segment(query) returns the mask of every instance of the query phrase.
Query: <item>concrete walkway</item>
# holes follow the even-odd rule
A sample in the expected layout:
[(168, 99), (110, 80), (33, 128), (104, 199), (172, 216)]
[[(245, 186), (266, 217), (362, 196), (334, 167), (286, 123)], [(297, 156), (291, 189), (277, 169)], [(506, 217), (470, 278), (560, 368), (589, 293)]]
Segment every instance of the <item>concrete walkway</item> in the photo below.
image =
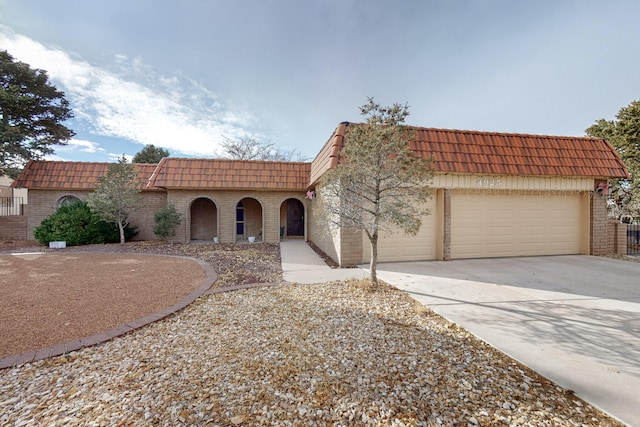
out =
[(333, 269), (328, 266), (304, 240), (300, 239), (281, 240), (280, 245), (283, 277), (288, 282), (305, 284), (320, 283), (357, 278), (368, 277), (369, 274), (358, 268), (340, 269)]
[(451, 321), (565, 388), (574, 390), (576, 395), (629, 425), (640, 427), (640, 263), (589, 256), (538, 257), (416, 262), (378, 264), (378, 278), (397, 287)]

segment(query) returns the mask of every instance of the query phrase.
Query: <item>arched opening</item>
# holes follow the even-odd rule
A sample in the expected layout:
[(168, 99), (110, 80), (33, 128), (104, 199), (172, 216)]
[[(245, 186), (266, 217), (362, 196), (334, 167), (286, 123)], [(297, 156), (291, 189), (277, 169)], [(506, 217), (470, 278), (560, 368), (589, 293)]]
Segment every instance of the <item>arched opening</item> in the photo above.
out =
[(244, 198), (236, 204), (236, 241), (252, 240), (257, 241), (262, 240), (262, 206), (256, 199), (250, 198)]
[(62, 197), (56, 202), (56, 209), (58, 209), (64, 206), (68, 206), (77, 203), (81, 202), (81, 201), (78, 197), (71, 195), (67, 195)]
[(291, 197), (283, 202), (280, 209), (280, 237), (283, 238), (287, 237), (294, 238), (304, 237), (305, 230), (304, 213), (305, 211), (303, 203), (299, 200)]
[(194, 200), (191, 205), (190, 210), (191, 226), (190, 230), (191, 234), (191, 240), (212, 240), (218, 236), (218, 221), (217, 208), (214, 202), (207, 198), (202, 197)]

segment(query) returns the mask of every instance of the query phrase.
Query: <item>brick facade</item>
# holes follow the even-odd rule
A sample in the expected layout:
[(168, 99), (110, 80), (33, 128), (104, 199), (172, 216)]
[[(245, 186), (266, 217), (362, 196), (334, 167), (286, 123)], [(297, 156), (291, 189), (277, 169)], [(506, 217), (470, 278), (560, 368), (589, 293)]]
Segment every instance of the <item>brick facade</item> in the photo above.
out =
[(622, 223), (613, 221), (609, 221), (607, 224), (607, 253), (611, 254), (626, 255), (628, 250), (627, 245), (627, 225)]
[[(84, 190), (77, 191), (69, 190), (44, 190), (32, 189), (28, 192), (30, 201), (27, 218), (26, 235), (27, 239), (34, 239), (33, 235), (35, 228), (41, 224), (41, 222), (57, 210), (60, 200), (66, 197), (74, 197), (80, 200), (85, 201), (90, 191)], [(166, 202), (166, 193), (155, 191), (146, 191), (141, 193), (143, 200), (143, 208), (132, 214), (130, 220), (130, 225), (138, 227), (138, 234), (133, 240), (152, 240), (156, 238), (153, 232), (154, 213), (158, 209), (165, 206)]]
[(593, 255), (604, 255), (608, 253), (607, 240), (608, 223), (607, 216), (607, 208), (606, 204), (607, 200), (606, 195), (593, 192), (592, 194), (590, 206), (590, 223), (591, 231), (590, 248), (589, 253)]
[(17, 216), (19, 215), (14, 215), (10, 216), (0, 216), (0, 240), (27, 240), (27, 216), (25, 215)]
[[(153, 230), (155, 211), (165, 206), (168, 200), (173, 202), (183, 217), (181, 224), (177, 227), (174, 241), (187, 242), (194, 240), (212, 240), (215, 236), (223, 243), (232, 243), (245, 240), (250, 236), (255, 236), (257, 240), (273, 243), (280, 241), (282, 228), (286, 228), (286, 200), (297, 199), (304, 207), (305, 239), (313, 242), (343, 267), (357, 265), (363, 263), (363, 254), (368, 248), (360, 230), (338, 230), (333, 236), (319, 230), (312, 211), (319, 199), (311, 201), (305, 198), (303, 192), (293, 191), (192, 190), (169, 190), (165, 191), (145, 191), (141, 193), (144, 200), (144, 208), (132, 214), (131, 225), (137, 226), (139, 233), (134, 240), (156, 240)], [(89, 191), (42, 190), (32, 189), (29, 194), (31, 202), (26, 216), (15, 219), (2, 219), (1, 239), (33, 239), (33, 231), (42, 221), (56, 210), (62, 198), (72, 196), (85, 201)], [(623, 227), (615, 226), (607, 222), (606, 197), (594, 191), (589, 197), (589, 253), (596, 255), (611, 253), (623, 253), (626, 242)], [(434, 213), (443, 220), (437, 235), (437, 259), (451, 260), (451, 189), (436, 189), (438, 203)], [(244, 201), (245, 226), (244, 235), (237, 235), (237, 207), (239, 201)]]
[[(196, 212), (194, 208), (201, 199), (211, 200), (216, 209), (210, 211), (212, 224), (209, 229), (217, 231), (208, 238), (218, 237), (220, 243), (233, 243), (252, 236), (265, 242), (275, 243), (280, 241), (280, 228), (287, 225), (282, 214), (282, 205), (289, 199), (299, 200), (305, 208), (304, 218), (308, 218), (309, 205), (302, 192), (286, 191), (278, 192), (207, 190), (169, 190), (167, 199), (175, 204), (177, 210), (183, 215), (183, 220), (176, 230), (175, 241), (189, 242), (197, 229), (201, 229), (201, 223), (197, 228), (193, 228), (192, 215)], [(245, 210), (245, 232), (240, 237), (237, 233), (237, 205), (242, 200)]]

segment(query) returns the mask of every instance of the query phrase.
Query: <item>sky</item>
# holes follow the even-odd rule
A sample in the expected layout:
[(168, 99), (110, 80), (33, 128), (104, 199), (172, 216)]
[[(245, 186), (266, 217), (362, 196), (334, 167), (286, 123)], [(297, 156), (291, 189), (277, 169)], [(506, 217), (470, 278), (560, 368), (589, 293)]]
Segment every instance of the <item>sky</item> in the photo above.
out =
[(72, 0), (0, 0), (0, 50), (7, 50), (15, 59), (47, 71), (52, 84), (64, 92), (76, 117), (65, 124), (77, 133), (67, 146), (57, 146), (50, 160), (114, 162), (121, 154), (132, 156), (148, 143), (168, 150), (172, 157), (219, 157), (221, 140), (250, 137), (312, 160), (341, 121), (361, 122), (359, 108), (371, 96), (385, 107), (394, 103), (409, 104), (409, 125), (439, 128), (570, 136), (581, 136), (597, 119), (614, 119), (619, 109), (640, 98), (640, 2), (636, 0), (251, 0), (120, 0), (98, 1)]

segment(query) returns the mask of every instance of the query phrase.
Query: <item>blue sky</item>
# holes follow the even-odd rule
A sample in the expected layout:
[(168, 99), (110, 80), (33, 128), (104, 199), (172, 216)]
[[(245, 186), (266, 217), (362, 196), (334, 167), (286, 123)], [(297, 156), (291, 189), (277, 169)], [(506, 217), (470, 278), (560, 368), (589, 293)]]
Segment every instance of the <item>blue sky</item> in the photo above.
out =
[(112, 161), (121, 154), (133, 155), (147, 143), (168, 149), (173, 157), (212, 157), (220, 152), (220, 140), (250, 136), (286, 150), (296, 150), (311, 160), (341, 121), (360, 121), (359, 108), (370, 95), (384, 105), (407, 102), (410, 108), (409, 124), (442, 128), (578, 136), (599, 118), (613, 119), (619, 109), (640, 97), (640, 2), (633, 0), (416, 0), (394, 1), (366, 0), (135, 0), (84, 1), (78, 0), (0, 0), (0, 48), (36, 68), (47, 69), (52, 83), (65, 92), (76, 117), (67, 124), (78, 133), (67, 147), (58, 147), (52, 160)]

